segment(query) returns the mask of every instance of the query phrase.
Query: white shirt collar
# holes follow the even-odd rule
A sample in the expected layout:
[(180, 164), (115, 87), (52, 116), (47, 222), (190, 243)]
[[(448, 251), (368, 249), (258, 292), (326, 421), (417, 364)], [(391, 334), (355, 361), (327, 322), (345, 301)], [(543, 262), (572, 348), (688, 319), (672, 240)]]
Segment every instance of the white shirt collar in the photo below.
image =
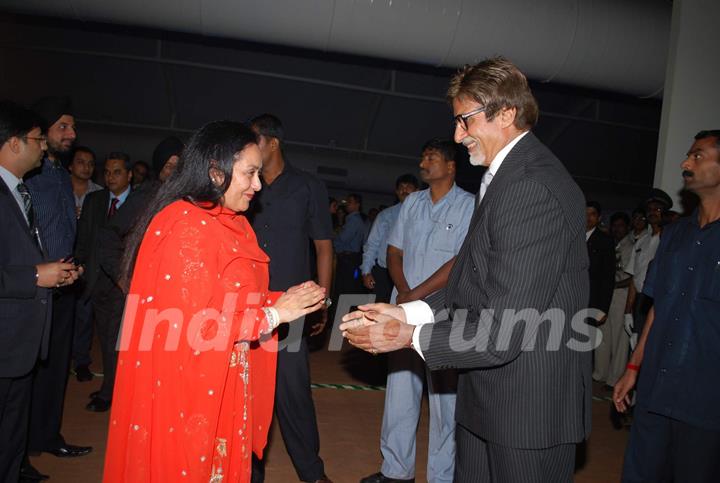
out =
[(595, 227), (588, 231), (586, 231), (586, 240), (587, 242), (597, 228), (598, 227)]
[(496, 155), (489, 166), (488, 171), (491, 177), (494, 177), (501, 165), (504, 160), (509, 153), (512, 149), (529, 131), (525, 131), (516, 137), (500, 150)]

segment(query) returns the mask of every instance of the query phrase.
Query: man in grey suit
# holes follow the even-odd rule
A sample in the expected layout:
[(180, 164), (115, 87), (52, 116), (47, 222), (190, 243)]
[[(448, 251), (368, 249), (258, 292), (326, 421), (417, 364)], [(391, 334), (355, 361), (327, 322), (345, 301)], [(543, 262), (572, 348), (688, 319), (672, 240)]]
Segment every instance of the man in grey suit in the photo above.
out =
[(467, 146), (472, 164), (487, 166), (477, 198), (478, 203), (446, 288), (425, 299), (395, 306), (387, 304), (366, 305), (346, 316), (342, 330), (353, 345), (374, 353), (413, 347), (431, 369), (460, 368), (456, 413), (456, 459), (455, 482), (536, 482), (559, 483), (572, 481), (576, 444), (588, 436), (590, 427), (591, 351), (592, 329), (582, 317), (588, 304), (589, 287), (583, 194), (559, 160), (530, 132), (540, 112), (523, 74), (507, 60), (498, 57), (464, 68), (452, 79), (448, 93), (455, 115), (455, 140)]

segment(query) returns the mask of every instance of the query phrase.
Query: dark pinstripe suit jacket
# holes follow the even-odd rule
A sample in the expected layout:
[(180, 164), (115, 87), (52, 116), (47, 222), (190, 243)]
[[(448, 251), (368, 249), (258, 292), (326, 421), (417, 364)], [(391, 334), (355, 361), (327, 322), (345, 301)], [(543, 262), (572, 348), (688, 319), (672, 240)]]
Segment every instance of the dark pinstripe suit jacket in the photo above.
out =
[[(446, 309), (450, 315), (436, 318), (436, 324), (422, 326), (420, 342), (427, 365), (432, 369), (460, 368), (456, 414), (457, 422), (489, 442), (516, 448), (545, 448), (559, 444), (582, 441), (590, 432), (591, 353), (572, 350), (565, 344), (573, 338), (582, 343), (589, 339), (571, 328), (571, 317), (587, 305), (589, 289), (588, 260), (585, 238), (585, 199), (579, 188), (561, 163), (532, 133), (528, 133), (510, 152), (501, 165), (471, 221), (468, 233), (449, 278), (446, 288), (426, 300), (435, 311)], [(536, 309), (540, 314), (549, 309), (559, 309), (567, 315), (565, 326), (551, 326), (550, 322), (535, 325), (519, 322), (513, 331), (501, 330), (501, 320), (504, 309)], [(494, 317), (479, 317), (484, 309), (494, 309)], [(467, 324), (459, 325), (462, 311), (467, 310)], [(464, 342), (478, 334), (477, 344)], [(560, 347), (555, 350), (547, 350), (548, 343)], [(536, 336), (534, 350), (528, 344)]]

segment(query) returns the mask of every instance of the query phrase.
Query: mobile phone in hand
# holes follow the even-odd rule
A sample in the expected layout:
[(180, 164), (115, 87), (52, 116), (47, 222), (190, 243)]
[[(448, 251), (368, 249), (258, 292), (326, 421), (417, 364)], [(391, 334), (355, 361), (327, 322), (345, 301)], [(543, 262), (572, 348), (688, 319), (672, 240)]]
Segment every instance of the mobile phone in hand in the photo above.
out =
[(73, 264), (77, 268), (79, 265), (76, 261), (73, 255), (68, 255), (61, 260), (62, 263), (69, 263)]

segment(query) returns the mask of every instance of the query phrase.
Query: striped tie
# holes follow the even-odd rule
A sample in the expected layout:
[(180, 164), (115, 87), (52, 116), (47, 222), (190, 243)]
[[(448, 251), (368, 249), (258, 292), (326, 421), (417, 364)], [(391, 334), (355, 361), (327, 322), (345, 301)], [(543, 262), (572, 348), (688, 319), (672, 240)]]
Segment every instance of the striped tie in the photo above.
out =
[(22, 182), (17, 185), (16, 189), (20, 194), (23, 201), (25, 215), (29, 225), (32, 229), (34, 226), (34, 214), (32, 204), (32, 200), (31, 195), (26, 185)]
[(27, 187), (24, 183), (20, 182), (16, 188), (20, 195), (23, 201), (24, 210), (32, 235), (32, 236), (38, 247), (42, 247), (39, 235), (39, 231), (35, 223), (35, 219), (31, 195)]
[(110, 206), (107, 215), (108, 218), (112, 217), (116, 213), (119, 200), (118, 198), (112, 198)]

